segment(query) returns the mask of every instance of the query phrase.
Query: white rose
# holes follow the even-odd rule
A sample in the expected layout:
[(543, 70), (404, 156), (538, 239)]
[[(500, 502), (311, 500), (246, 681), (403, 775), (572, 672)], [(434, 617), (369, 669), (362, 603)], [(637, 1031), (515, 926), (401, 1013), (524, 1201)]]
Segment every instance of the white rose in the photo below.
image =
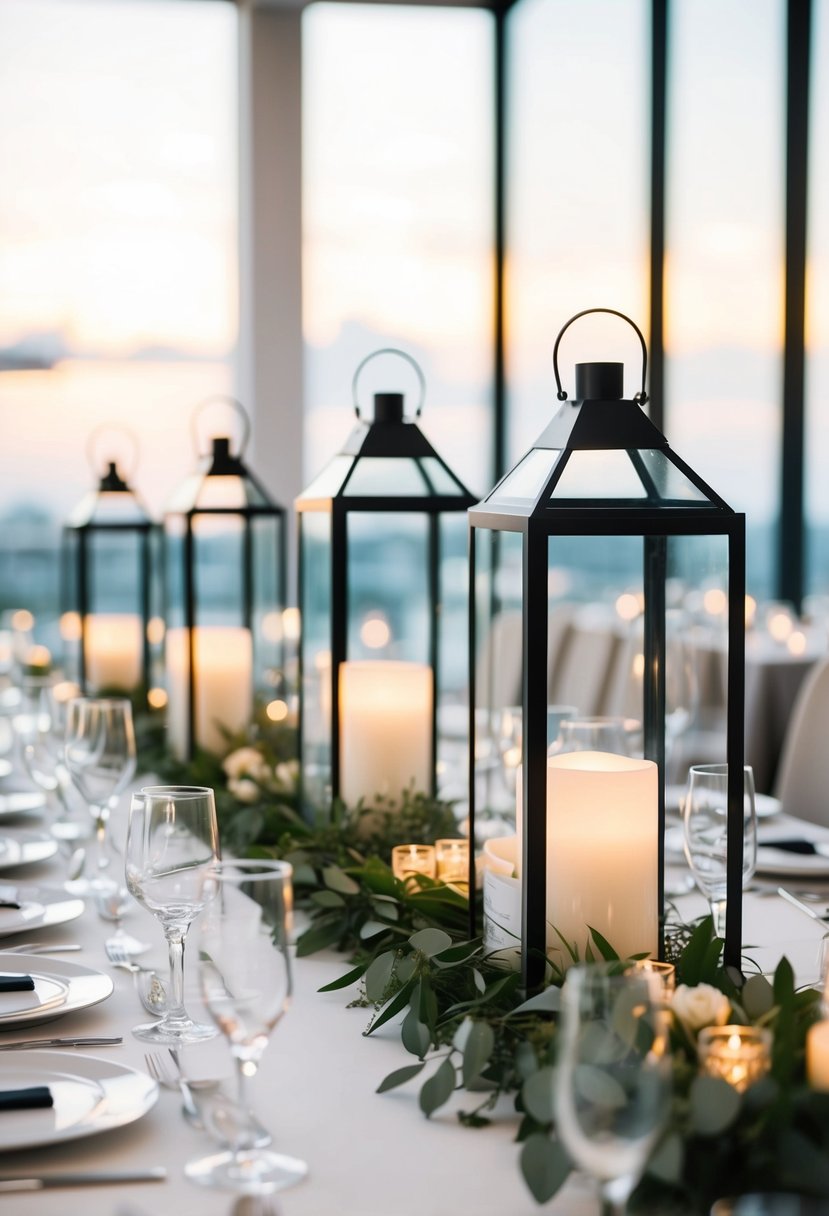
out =
[(281, 792), (291, 792), (296, 786), (299, 773), (299, 766), (297, 761), (288, 761), (276, 765), (274, 773), (274, 790)]
[(730, 1017), (731, 1007), (728, 998), (713, 986), (703, 983), (696, 986), (679, 985), (673, 995), (672, 1006), (674, 1013), (688, 1032), (693, 1034), (705, 1027), (716, 1025), (724, 1025)]
[(234, 780), (245, 777), (261, 782), (269, 776), (269, 767), (261, 754), (257, 749), (250, 747), (243, 747), (229, 754), (223, 762), (222, 768), (230, 780)]
[(260, 795), (260, 788), (255, 781), (244, 778), (231, 778), (228, 782), (228, 790), (238, 801), (246, 803), (252, 803), (256, 801)]

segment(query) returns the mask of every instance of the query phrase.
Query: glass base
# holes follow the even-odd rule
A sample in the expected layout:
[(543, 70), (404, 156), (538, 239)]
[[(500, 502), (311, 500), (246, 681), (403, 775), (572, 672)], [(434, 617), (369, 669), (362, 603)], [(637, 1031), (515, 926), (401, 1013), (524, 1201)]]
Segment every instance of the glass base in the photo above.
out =
[(217, 1026), (195, 1022), (189, 1019), (168, 1023), (164, 1020), (150, 1023), (143, 1023), (132, 1028), (132, 1035), (140, 1041), (154, 1045), (168, 1047), (177, 1047), (202, 1042), (216, 1037), (219, 1032)]
[(296, 1185), (305, 1178), (308, 1172), (308, 1165), (301, 1160), (268, 1151), (250, 1149), (238, 1153), (228, 1152), (214, 1155), (186, 1164), (185, 1174), (192, 1181), (204, 1186), (244, 1194), (269, 1194)]

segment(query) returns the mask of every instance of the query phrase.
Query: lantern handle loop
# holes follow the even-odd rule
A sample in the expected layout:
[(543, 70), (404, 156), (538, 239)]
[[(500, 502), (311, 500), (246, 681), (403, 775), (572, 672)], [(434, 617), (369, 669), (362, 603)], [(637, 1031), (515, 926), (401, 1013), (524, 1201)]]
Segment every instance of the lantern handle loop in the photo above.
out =
[(562, 387), (558, 366), (558, 352), (561, 340), (566, 330), (577, 320), (587, 315), (595, 313), (604, 313), (618, 317), (627, 322), (635, 331), (640, 341), (642, 352), (642, 386), (640, 391), (635, 394), (633, 398), (640, 406), (644, 406), (649, 398), (645, 389), (647, 368), (647, 347), (642, 333), (634, 321), (625, 314), (614, 309), (603, 307), (585, 309), (571, 317), (560, 330), (556, 339), (553, 352), (553, 367), (557, 388), (557, 397), (559, 401), (567, 401), (568, 393)]
[(125, 480), (130, 484), (133, 480), (139, 463), (140, 453), (140, 446), (138, 437), (134, 431), (125, 425), (117, 424), (103, 423), (94, 428), (88, 436), (85, 447), (86, 459), (93, 473), (97, 476), (101, 476), (96, 450), (98, 442), (103, 434), (110, 431), (118, 432), (126, 436), (131, 443), (132, 451), (132, 457), (125, 470)]
[(191, 435), (195, 452), (200, 459), (208, 454), (200, 452), (198, 422), (205, 409), (219, 403), (229, 405), (239, 416), (242, 420), (243, 427), (241, 439), (239, 443), (238, 456), (243, 456), (249, 442), (251, 430), (250, 418), (246, 410), (239, 400), (227, 394), (215, 394), (208, 397), (195, 406), (191, 414), (190, 423)]
[(353, 408), (358, 419), (362, 419), (358, 396), (358, 383), (359, 377), (365, 366), (372, 360), (383, 355), (395, 355), (405, 360), (414, 370), (417, 376), (420, 392), (420, 398), (414, 415), (415, 419), (421, 416), (426, 394), (426, 382), (421, 367), (413, 357), (404, 351), (397, 348), (383, 348), (371, 353), (362, 360), (355, 371), (352, 382), (352, 390)]

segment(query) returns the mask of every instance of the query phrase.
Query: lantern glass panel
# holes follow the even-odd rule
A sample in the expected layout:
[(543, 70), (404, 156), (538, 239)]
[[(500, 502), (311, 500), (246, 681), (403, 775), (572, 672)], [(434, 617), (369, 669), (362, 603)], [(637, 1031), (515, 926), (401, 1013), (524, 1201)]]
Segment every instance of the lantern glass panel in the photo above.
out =
[(306, 805), (317, 808), (329, 804), (331, 795), (332, 732), (332, 690), (331, 651), (333, 598), (331, 576), (332, 516), (325, 512), (305, 511), (300, 515), (301, 585), (300, 593), (303, 610), (301, 637), (302, 678), (303, 794)]
[(389, 658), (424, 663), (429, 662), (429, 517), (419, 513), (375, 513), (350, 512), (346, 518), (349, 551), (347, 659)]
[(486, 500), (490, 505), (520, 508), (533, 505), (552, 474), (560, 454), (557, 449), (535, 449), (531, 450), (494, 490)]
[(192, 520), (196, 614), (195, 619), (197, 625), (223, 624), (227, 623), (244, 624), (243, 600), (243, 571), (245, 522), (242, 517), (233, 515), (195, 515)]
[(409, 458), (378, 458), (359, 460), (344, 489), (344, 496), (349, 497), (372, 496), (383, 496), (420, 497), (429, 492), (429, 486), (417, 462)]
[(252, 571), (252, 581), (250, 610), (254, 637), (254, 679), (256, 688), (264, 692), (285, 691), (281, 686), (283, 668), (284, 644), (281, 607), (284, 603), (280, 557), (282, 550), (282, 517), (269, 515), (251, 517), (250, 524)]
[(670, 460), (664, 452), (657, 449), (642, 449), (639, 454), (646, 469), (651, 478), (660, 497), (666, 500), (676, 500), (697, 504), (707, 501), (706, 495)]
[(354, 463), (353, 457), (345, 455), (336, 455), (304, 492), (302, 497), (309, 500), (320, 499), (329, 499), (337, 495)]
[(570, 499), (643, 499), (648, 496), (641, 478), (636, 471), (627, 452), (622, 450), (587, 450), (570, 452), (553, 492), (555, 498)]
[(185, 556), (185, 542), (186, 520), (183, 516), (170, 515), (164, 521), (164, 554), (165, 605), (166, 623), (167, 629), (182, 628), (185, 624), (185, 596), (184, 579), (186, 567)]

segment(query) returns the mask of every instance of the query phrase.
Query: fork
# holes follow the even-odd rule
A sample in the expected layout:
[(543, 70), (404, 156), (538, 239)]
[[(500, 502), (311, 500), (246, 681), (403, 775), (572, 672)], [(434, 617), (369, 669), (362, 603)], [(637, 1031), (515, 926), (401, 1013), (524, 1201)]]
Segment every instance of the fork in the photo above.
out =
[(194, 1099), (190, 1084), (184, 1077), (176, 1059), (160, 1053), (145, 1053), (145, 1064), (150, 1077), (164, 1088), (181, 1093), (185, 1117), (193, 1126), (201, 1131), (204, 1127), (198, 1107)]
[(145, 967), (132, 959), (121, 943), (113, 939), (105, 941), (105, 952), (111, 965), (122, 968), (134, 974), (155, 972), (154, 968)]
[(81, 945), (74, 943), (58, 943), (52, 944), (40, 942), (31, 942), (9, 947), (3, 947), (2, 953), (9, 953), (14, 952), (26, 954), (57, 953), (63, 953), (76, 952), (82, 949)]

